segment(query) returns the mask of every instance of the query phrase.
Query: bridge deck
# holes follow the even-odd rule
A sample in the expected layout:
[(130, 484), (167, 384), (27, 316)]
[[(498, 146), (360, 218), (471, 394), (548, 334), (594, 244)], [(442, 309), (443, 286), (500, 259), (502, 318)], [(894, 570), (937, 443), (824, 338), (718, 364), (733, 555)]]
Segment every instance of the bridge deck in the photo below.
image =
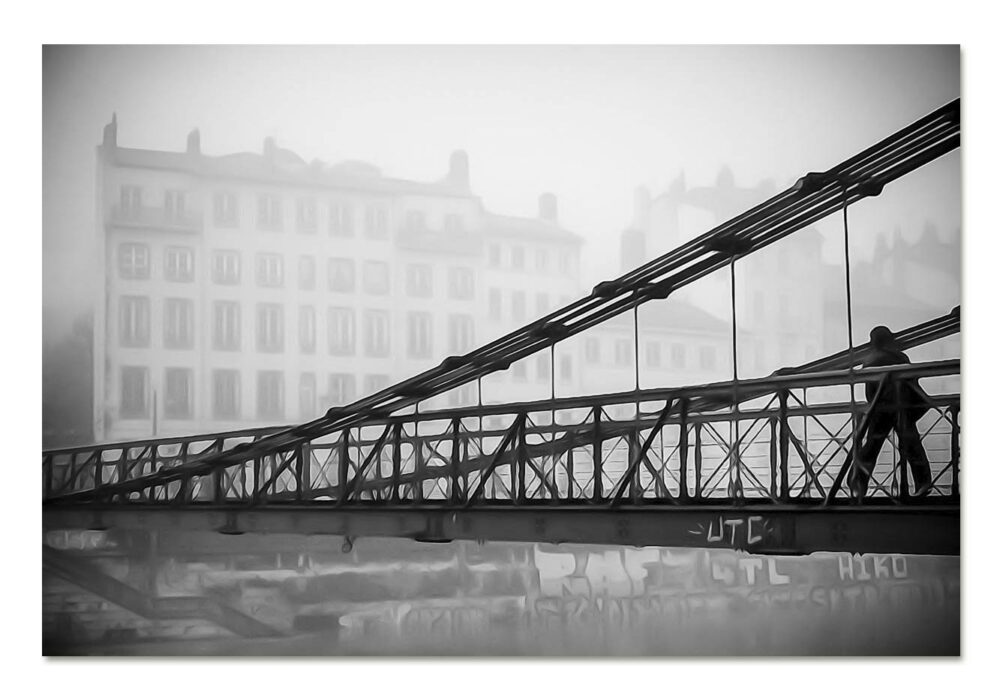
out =
[(239, 506), (187, 506), (181, 509), (169, 506), (45, 506), (45, 528), (129, 529), (264, 534), (336, 535), (348, 537), (401, 537), (430, 542), (465, 540), (611, 544), (739, 549), (756, 553), (805, 554), (818, 551), (881, 552), (942, 555), (958, 555), (960, 548), (960, 517), (958, 504), (952, 501), (933, 501), (905, 506), (872, 504), (838, 506), (749, 504), (734, 507), (730, 501), (709, 504), (656, 506), (622, 506), (612, 510), (586, 505), (482, 506), (464, 509), (447, 506), (389, 506), (273, 505), (251, 508)]

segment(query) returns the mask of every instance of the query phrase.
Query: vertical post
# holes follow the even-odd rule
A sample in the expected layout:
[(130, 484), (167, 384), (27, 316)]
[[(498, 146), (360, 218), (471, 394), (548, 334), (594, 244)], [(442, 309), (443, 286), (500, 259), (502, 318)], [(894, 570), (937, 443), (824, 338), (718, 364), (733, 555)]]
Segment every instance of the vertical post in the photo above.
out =
[(781, 502), (787, 502), (790, 493), (789, 488), (788, 456), (789, 440), (789, 428), (787, 411), (788, 389), (781, 389), (778, 394), (779, 400), (778, 426), (779, 430), (779, 445), (778, 450), (780, 473), (780, 498)]
[(52, 454), (43, 456), (43, 468), (44, 472), (43, 487), (43, 493), (46, 499), (53, 494), (53, 475), (54, 459)]
[(459, 436), (461, 419), (455, 416), (452, 420), (451, 467), (451, 482), (450, 501), (452, 505), (457, 505), (460, 501), (460, 496), (461, 492), (460, 488), (461, 480), (460, 457), (460, 450), (461, 442)]
[(307, 498), (306, 493), (311, 487), (311, 451), (309, 443), (302, 443), (297, 449), (297, 457), (296, 498), (300, 502)]
[(218, 505), (223, 504), (226, 491), (225, 492), (224, 469), (221, 467), (217, 467), (212, 474), (212, 495), (214, 503)]
[[(687, 480), (688, 452), (688, 414), (689, 402), (687, 397), (681, 398), (680, 409), (679, 440), (679, 496), (681, 500), (686, 501), (689, 499)], [(666, 468), (665, 462), (663, 467)]]
[(512, 476), (516, 471), (517, 484), (516, 503), (519, 504), (526, 502), (526, 471), (528, 467), (527, 460), (526, 430), (527, 414), (525, 413), (520, 416), (517, 435), (516, 454), (514, 461), (514, 467), (512, 471)]
[(702, 424), (699, 422), (694, 423), (695, 439), (695, 451), (694, 455), (695, 473), (695, 499), (701, 499), (702, 495), (702, 443), (701, 432)]
[(339, 448), (338, 467), (338, 484), (340, 491), (339, 503), (342, 504), (346, 503), (348, 498), (349, 470), (350, 455), (349, 451), (350, 443), (350, 428), (345, 428), (342, 433), (341, 439), (338, 444)]
[(900, 499), (905, 502), (910, 498), (908, 478), (908, 462), (907, 457), (903, 454), (900, 434), (903, 432), (903, 419), (904, 405), (902, 397), (902, 383), (898, 380), (894, 380), (895, 410), (896, 408), (896, 438), (898, 458), (898, 463), (900, 479)]
[(571, 502), (574, 498), (574, 493), (573, 488), (575, 480), (574, 461), (574, 437), (571, 430), (568, 435), (566, 458), (567, 474), (567, 491), (566, 500)]
[(957, 499), (959, 495), (959, 475), (960, 445), (959, 404), (953, 404), (949, 408), (952, 424), (952, 428), (950, 441), (951, 447), (951, 458), (950, 465), (952, 473), (952, 480), (951, 493), (952, 497)]
[[(555, 443), (556, 439), (556, 414), (554, 401), (556, 397), (555, 390), (555, 373), (556, 369), (555, 350), (556, 343), (550, 345), (550, 395), (552, 402), (552, 407), (550, 410), (550, 466), (553, 482), (557, 482), (557, 456)], [(540, 468), (544, 477), (546, 471), (543, 456), (543, 461)], [(543, 485), (540, 492), (544, 499), (546, 487)]]
[(397, 422), (393, 428), (393, 446), (391, 483), (390, 500), (395, 503), (399, 501), (399, 481), (401, 473), (401, 457), (402, 435), (403, 422)]
[(95, 449), (93, 457), (94, 457), (94, 488), (97, 489), (103, 485), (103, 459), (99, 449)]
[(414, 475), (413, 498), (414, 502), (418, 504), (423, 502), (423, 493), (424, 481), (423, 477), (425, 468), (423, 443), (417, 435), (414, 439)]
[(119, 459), (118, 466), (117, 479), (119, 484), (123, 483), (127, 480), (129, 472), (128, 467), (128, 456), (129, 448), (123, 446), (121, 456)]
[[(639, 488), (637, 481), (642, 469), (641, 464), (637, 462), (640, 449), (638, 442), (638, 422), (636, 428), (629, 431), (627, 440), (628, 450), (628, 461), (629, 465), (625, 473), (630, 476), (628, 482), (629, 494), (633, 503), (638, 503), (639, 496), (638, 492)], [(632, 466), (633, 461), (637, 464), (631, 474), (628, 473)]]
[(735, 262), (737, 257), (735, 253), (730, 259), (731, 301), (732, 335), (732, 355), (733, 379), (732, 418), (730, 429), (731, 448), (730, 453), (730, 483), (729, 496), (738, 502), (743, 498), (741, 464), (739, 448), (740, 434), (738, 386), (737, 316), (736, 295)]
[(770, 480), (769, 485), (771, 497), (776, 499), (778, 494), (777, 485), (778, 487), (777, 442), (777, 418), (773, 416), (769, 418), (769, 430), (770, 434), (769, 441), (769, 468)]
[(592, 495), (593, 502), (599, 502), (602, 497), (603, 455), (603, 444), (601, 438), (601, 424), (602, 406), (596, 406), (593, 408), (594, 428), (594, 437), (592, 445), (593, 469), (594, 485)]
[(254, 457), (253, 462), (253, 489), (250, 500), (252, 505), (257, 505), (260, 501), (262, 492), (261, 487), (261, 483), (263, 463), (260, 457)]

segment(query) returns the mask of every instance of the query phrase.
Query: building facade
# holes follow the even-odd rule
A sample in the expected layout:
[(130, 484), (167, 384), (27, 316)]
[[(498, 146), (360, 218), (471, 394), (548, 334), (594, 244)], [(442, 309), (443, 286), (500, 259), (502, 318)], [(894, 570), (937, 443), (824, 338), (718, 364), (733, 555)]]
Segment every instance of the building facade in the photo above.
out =
[[(304, 421), (434, 366), (446, 356), (465, 353), (579, 294), (580, 237), (558, 226), (555, 197), (542, 196), (538, 220), (488, 213), (470, 187), (468, 157), (454, 152), (444, 179), (428, 183), (389, 178), (367, 162), (309, 163), (267, 139), (261, 152), (211, 157), (202, 153), (199, 134), (193, 130), (182, 153), (119, 147), (116, 119), (111, 119), (97, 152), (97, 226), (104, 284), (95, 311), (94, 392), (95, 439), (102, 441), (225, 430)], [(500, 378), (504, 399), (532, 397), (537, 380), (512, 369)], [(430, 407), (477, 403), (475, 384), (438, 398)], [(580, 379), (574, 355), (558, 367), (568, 382)]]

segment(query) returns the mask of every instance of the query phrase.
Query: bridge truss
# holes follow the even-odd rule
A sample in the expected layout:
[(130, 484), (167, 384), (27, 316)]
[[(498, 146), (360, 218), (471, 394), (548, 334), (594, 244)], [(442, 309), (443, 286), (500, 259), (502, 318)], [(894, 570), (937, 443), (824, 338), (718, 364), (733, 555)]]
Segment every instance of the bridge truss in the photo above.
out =
[[(650, 300), (666, 300), (673, 291), (764, 247), (837, 211), (880, 191), (887, 184), (959, 146), (959, 104), (956, 100), (826, 172), (806, 174), (790, 189), (679, 248), (615, 280), (599, 284), (591, 294), (466, 355), (447, 358), (437, 367), (303, 425), (55, 450), (42, 453), (46, 521), (87, 527), (168, 525), (230, 532), (265, 531), (406, 536), (437, 542), (456, 538), (730, 546), (764, 552), (835, 550), (958, 553), (959, 395), (936, 396), (919, 429), (932, 464), (933, 485), (928, 495), (913, 501), (905, 467), (894, 441), (863, 499), (852, 499), (843, 483), (852, 463), (854, 445), (867, 429), (866, 405), (855, 400), (856, 389), (870, 381), (889, 391), (906, 378), (958, 376), (958, 360), (859, 370), (868, 346), (860, 346), (759, 379), (729, 381), (706, 385), (420, 412), (419, 402), (485, 376)], [(959, 331), (958, 308), (953, 313), (899, 333), (904, 349)]]

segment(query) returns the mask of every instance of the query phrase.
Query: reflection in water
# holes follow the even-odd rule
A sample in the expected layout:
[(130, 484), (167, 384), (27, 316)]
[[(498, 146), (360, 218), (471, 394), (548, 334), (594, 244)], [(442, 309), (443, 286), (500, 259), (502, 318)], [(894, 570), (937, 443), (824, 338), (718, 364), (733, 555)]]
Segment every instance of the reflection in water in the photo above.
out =
[[(959, 558), (926, 556), (819, 554), (803, 557), (767, 557), (722, 550), (455, 542), (435, 545), (397, 539), (359, 539), (346, 554), (339, 538), (284, 535), (227, 537), (211, 534), (50, 531), (46, 540), (54, 560), (46, 563), (44, 619), (46, 654), (447, 655), (778, 655), (957, 654), (959, 649)], [(280, 637), (245, 637), (267, 635), (258, 629), (280, 632)], [(122, 589), (145, 592), (138, 601)]]

